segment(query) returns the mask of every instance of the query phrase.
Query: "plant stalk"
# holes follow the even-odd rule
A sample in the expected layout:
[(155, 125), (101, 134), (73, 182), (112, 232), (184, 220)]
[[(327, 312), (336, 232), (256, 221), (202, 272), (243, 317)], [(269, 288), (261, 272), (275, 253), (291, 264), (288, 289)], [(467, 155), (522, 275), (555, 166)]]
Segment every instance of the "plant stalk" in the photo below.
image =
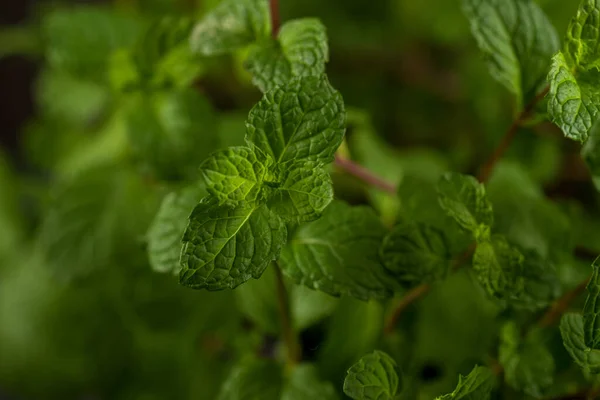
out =
[(393, 195), (396, 195), (396, 186), (382, 179), (374, 174), (370, 171), (348, 159), (343, 158), (339, 156), (336, 156), (334, 164), (349, 174), (357, 178), (368, 185), (376, 188)]
[(528, 104), (525, 107), (509, 127), (498, 146), (481, 169), (478, 179), (480, 183), (485, 183), (489, 180), (496, 165), (502, 158), (510, 146), (516, 135), (521, 125), (529, 119), (536, 105), (545, 98), (551, 87), (547, 86)]
[(278, 34), (280, 27), (279, 0), (269, 0), (270, 10), (271, 19), (272, 33), (273, 38), (276, 38)]

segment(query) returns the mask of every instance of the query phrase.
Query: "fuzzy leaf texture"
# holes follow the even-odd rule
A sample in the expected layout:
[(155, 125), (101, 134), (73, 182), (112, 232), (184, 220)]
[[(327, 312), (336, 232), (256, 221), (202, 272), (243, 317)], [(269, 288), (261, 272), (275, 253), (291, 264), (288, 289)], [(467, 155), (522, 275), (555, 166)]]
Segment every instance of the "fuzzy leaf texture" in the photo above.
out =
[(544, 343), (539, 331), (531, 332), (525, 338), (521, 338), (521, 333), (518, 326), (513, 322), (509, 322), (502, 327), (501, 338), (501, 342), (499, 350), (499, 361), (503, 368), (506, 382), (516, 390), (537, 398), (541, 397), (546, 389), (553, 383), (555, 368), (555, 364), (552, 355)]
[(463, 8), (470, 22), (472, 32), (488, 64), (492, 76), (517, 96), (519, 104), (522, 107), (533, 99), (544, 84), (552, 56), (560, 47), (559, 39), (555, 29), (538, 4), (532, 0), (463, 0)]
[(455, 390), (451, 393), (439, 397), (435, 400), (489, 400), (495, 383), (492, 371), (486, 367), (477, 366), (465, 377), (460, 375), (458, 384)]
[(195, 207), (206, 194), (205, 187), (196, 185), (183, 188), (178, 191), (169, 193), (163, 200), (159, 210), (154, 219), (147, 233), (149, 262), (153, 270), (162, 273), (179, 273), (180, 265), (179, 261), (181, 249), (181, 242), (187, 223), (187, 218)]
[(287, 22), (280, 29), (276, 40), (271, 39), (260, 42), (254, 47), (249, 55), (245, 65), (248, 70), (253, 76), (253, 82), (263, 93), (280, 86), (284, 86), (293, 76), (319, 76), (325, 72), (325, 64), (328, 60), (328, 46), (325, 26), (319, 20), (312, 18), (306, 18)]
[(497, 299), (509, 301), (516, 299), (523, 294), (524, 286), (523, 270), (524, 258), (520, 251), (512, 245), (502, 236), (497, 235), (493, 235), (491, 240), (478, 244), (473, 257), (473, 269), (477, 275), (479, 281), (489, 294)]
[(307, 222), (315, 220), (320, 217), (325, 208), (330, 204), (333, 199), (333, 184), (329, 173), (322, 168), (318, 163), (308, 162), (293, 167), (272, 197), (269, 202), (269, 208), (282, 217), (285, 221), (296, 223)]
[(477, 241), (485, 240), (489, 235), (489, 231), (493, 223), (493, 213), (492, 206), (487, 197), (484, 186), (473, 177), (452, 172), (443, 175), (438, 182), (438, 197), (440, 205), (445, 212), (451, 217), (465, 230), (472, 233)]
[(444, 277), (448, 269), (450, 257), (446, 238), (443, 232), (425, 223), (407, 222), (398, 225), (385, 237), (381, 249), (381, 258), (386, 269), (401, 283), (410, 286), (425, 282), (433, 281)]
[(598, 34), (600, 27), (600, 2), (596, 0), (582, 0), (576, 15), (571, 21), (568, 30), (563, 51), (554, 56), (551, 70), (548, 77), (550, 84), (548, 110), (553, 120), (563, 131), (566, 136), (574, 140), (585, 142), (592, 127), (598, 118), (598, 110), (600, 102), (600, 88), (597, 83), (600, 78), (600, 73), (597, 69), (600, 65), (600, 39)]
[(206, 15), (197, 23), (192, 32), (189, 40), (192, 51), (205, 56), (213, 56), (228, 53), (251, 44), (256, 41), (269, 37), (271, 30), (270, 14), (268, 0), (225, 0)]
[(212, 198), (206, 198), (193, 210), (183, 237), (183, 246), (181, 254), (180, 284), (196, 289), (218, 290), (235, 287), (252, 278), (258, 279), (272, 260), (276, 260), (287, 237), (286, 228), (280, 218), (263, 205), (252, 203), (244, 203), (236, 206), (220, 205)]
[(600, 350), (591, 348), (585, 343), (584, 332), (584, 320), (582, 315), (573, 313), (566, 313), (561, 319), (560, 330), (564, 346), (575, 362), (585, 371), (592, 374), (600, 374)]
[(213, 154), (200, 166), (209, 192), (222, 202), (230, 201), (236, 204), (241, 201), (255, 201), (261, 193), (265, 179), (276, 179), (272, 175), (273, 160), (268, 157), (262, 156), (261, 152), (255, 152), (249, 147), (233, 147)]
[(372, 298), (385, 298), (391, 296), (397, 285), (381, 264), (379, 260), (378, 250), (386, 231), (379, 219), (371, 209), (364, 207), (353, 207), (338, 201), (333, 201), (319, 220), (300, 226), (292, 239), (282, 252), (280, 263), (284, 273), (298, 283), (334, 296), (348, 295), (364, 300)]
[(283, 163), (303, 161), (331, 162), (335, 152), (343, 140), (345, 129), (345, 111), (342, 97), (329, 83), (326, 75), (316, 77), (298, 77), (291, 80), (284, 86), (279, 87), (265, 94), (262, 100), (250, 111), (246, 126), (246, 141), (249, 146), (255, 146), (270, 156), (278, 163)]
[(377, 350), (363, 357), (349, 369), (344, 382), (344, 393), (353, 399), (358, 400), (393, 400), (396, 395), (401, 389), (401, 382), (399, 375), (397, 363), (387, 354)]

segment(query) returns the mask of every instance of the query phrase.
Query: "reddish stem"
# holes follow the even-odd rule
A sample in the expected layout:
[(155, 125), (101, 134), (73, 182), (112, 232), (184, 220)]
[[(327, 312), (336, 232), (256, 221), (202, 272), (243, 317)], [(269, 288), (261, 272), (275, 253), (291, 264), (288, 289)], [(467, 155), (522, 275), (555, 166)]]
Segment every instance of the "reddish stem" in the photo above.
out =
[(396, 193), (396, 189), (395, 185), (385, 181), (374, 174), (372, 172), (350, 160), (337, 156), (335, 157), (335, 165), (347, 172), (349, 174), (359, 179), (368, 185), (379, 189), (390, 194), (395, 195)]
[(570, 305), (578, 296), (584, 292), (586, 288), (590, 278), (587, 278), (579, 284), (574, 288), (566, 293), (560, 298), (554, 302), (554, 303), (541, 318), (537, 324), (541, 327), (549, 327), (553, 325), (562, 315), (568, 309)]
[(478, 177), (479, 182), (484, 183), (488, 181), (496, 165), (502, 158), (510, 146), (516, 135), (520, 126), (530, 117), (536, 105), (541, 102), (550, 90), (549, 86), (548, 86), (538, 94), (523, 110), (512, 123), (506, 132), (501, 141), (491, 156), (482, 168)]
[(278, 34), (280, 27), (280, 21), (279, 4), (279, 0), (270, 0), (270, 10), (272, 30), (272, 34), (273, 38), (276, 38)]

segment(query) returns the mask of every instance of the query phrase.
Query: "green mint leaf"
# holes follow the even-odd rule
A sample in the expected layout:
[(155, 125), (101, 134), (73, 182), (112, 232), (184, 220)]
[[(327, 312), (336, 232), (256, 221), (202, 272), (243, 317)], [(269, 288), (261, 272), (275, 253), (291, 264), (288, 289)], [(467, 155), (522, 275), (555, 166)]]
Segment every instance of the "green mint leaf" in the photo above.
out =
[(477, 275), (478, 279), (482, 285), (491, 296), (503, 300), (508, 300), (517, 298), (523, 293), (524, 287), (523, 268), (524, 258), (520, 251), (509, 243), (503, 236), (497, 235), (493, 235), (489, 241), (483, 242), (478, 244), (473, 257), (473, 268)]
[(559, 126), (567, 137), (582, 142), (586, 142), (593, 125), (597, 121), (600, 101), (600, 92), (597, 83), (600, 78), (600, 73), (597, 69), (600, 65), (600, 40), (597, 33), (600, 25), (600, 19), (597, 15), (600, 11), (600, 4), (594, 0), (582, 0), (575, 16), (571, 21), (568, 30), (564, 50), (554, 56), (551, 70), (548, 77), (550, 88), (548, 110), (554, 123)]
[(257, 44), (249, 55), (245, 66), (253, 76), (253, 82), (263, 93), (280, 86), (284, 86), (293, 76), (319, 76), (325, 72), (325, 64), (328, 60), (328, 48), (326, 30), (322, 23), (318, 20), (313, 18), (306, 18), (287, 22), (281, 28), (278, 34), (277, 40), (267, 40)]
[(226, 150), (215, 153), (205, 160), (201, 166), (202, 173), (207, 186), (207, 190), (221, 202), (230, 201), (236, 203), (240, 201), (255, 201), (259, 196), (263, 188), (263, 182), (267, 179), (274, 180), (271, 170), (273, 166), (273, 160), (262, 155), (260, 151), (256, 152), (249, 148), (241, 147), (231, 147)]
[(587, 346), (593, 349), (600, 349), (600, 319), (598, 315), (600, 312), (600, 257), (595, 260), (592, 266), (592, 275), (586, 289), (587, 289), (588, 295), (583, 310), (584, 340)]
[(186, 88), (199, 76), (203, 66), (192, 53), (188, 41), (193, 24), (190, 18), (166, 16), (150, 23), (133, 48), (129, 51), (113, 54), (111, 75), (113, 86), (119, 90), (144, 89), (161, 89), (173, 87)]
[(575, 362), (585, 371), (592, 374), (600, 374), (600, 350), (591, 348), (586, 345), (584, 337), (584, 320), (582, 315), (573, 313), (566, 313), (561, 319), (560, 330), (564, 346)]
[(37, 88), (37, 97), (38, 105), (43, 111), (45, 116), (54, 121), (63, 121), (79, 129), (89, 126), (91, 122), (108, 109), (110, 94), (108, 88), (92, 81), (79, 79), (71, 74), (62, 71), (50, 70), (45, 70), (39, 77)]
[(335, 152), (343, 140), (345, 120), (345, 112), (342, 97), (329, 83), (325, 75), (318, 77), (298, 77), (291, 80), (284, 86), (279, 87), (265, 94), (262, 100), (250, 111), (247, 123), (246, 143), (257, 147), (269, 155), (278, 163), (305, 161), (331, 162)]
[(282, 270), (297, 283), (335, 296), (348, 295), (365, 300), (372, 298), (385, 298), (391, 296), (396, 286), (394, 281), (386, 272), (379, 260), (378, 248), (386, 232), (385, 228), (371, 209), (364, 207), (353, 207), (341, 202), (332, 202), (319, 220), (300, 226), (294, 237), (283, 250), (281, 257)]
[(139, 239), (145, 233), (154, 208), (153, 195), (135, 174), (121, 168), (103, 166), (82, 172), (70, 181), (59, 185), (54, 193), (40, 230), (39, 243), (50, 269), (59, 277), (65, 279), (78, 278), (110, 265), (116, 261), (116, 257), (123, 256), (120, 252), (127, 254), (139, 247)]
[(278, 364), (269, 360), (247, 359), (235, 366), (223, 384), (217, 400), (280, 400), (283, 381), (283, 372)]
[(179, 261), (181, 249), (181, 242), (187, 223), (187, 218), (195, 207), (206, 194), (206, 190), (203, 186), (193, 185), (171, 193), (165, 196), (159, 210), (149, 228), (147, 235), (147, 247), (150, 264), (153, 270), (163, 273), (179, 273), (180, 265)]
[(344, 393), (353, 399), (358, 400), (393, 400), (396, 395), (401, 389), (401, 382), (399, 376), (397, 363), (386, 353), (377, 350), (363, 357), (349, 369), (344, 384)]
[(598, 117), (600, 94), (597, 84), (600, 74), (597, 70), (581, 71), (576, 76), (574, 71), (575, 67), (567, 63), (564, 53), (559, 52), (552, 58), (552, 66), (548, 78), (550, 85), (550, 91), (548, 97), (548, 111), (554, 123), (561, 128), (566, 137), (582, 142), (586, 141), (593, 126)]
[(324, 400), (338, 400), (339, 398), (332, 383), (320, 379), (317, 368), (313, 365), (309, 364), (301, 364), (294, 367), (290, 375), (287, 379), (281, 396), (281, 400), (311, 400), (315, 399)]
[(213, 131), (213, 113), (212, 108), (206, 99), (195, 90), (189, 89), (180, 89), (156, 94), (149, 96), (142, 93), (134, 94), (127, 106), (125, 115), (127, 131), (131, 144), (134, 158), (145, 168), (149, 170), (161, 178), (174, 180), (196, 178), (198, 165), (214, 150), (217, 144), (217, 138)]
[(380, 252), (382, 261), (386, 269), (401, 283), (410, 286), (425, 282), (430, 282), (444, 277), (449, 267), (449, 254), (447, 240), (443, 232), (427, 224), (414, 222), (406, 222), (398, 225), (385, 237)]
[(522, 338), (519, 328), (514, 322), (509, 322), (503, 326), (501, 334), (501, 342), (499, 350), (499, 361), (503, 368), (506, 382), (516, 390), (537, 398), (541, 397), (546, 389), (553, 383), (555, 368), (554, 360), (538, 331), (529, 332), (526, 338)]
[(285, 221), (296, 223), (313, 221), (319, 218), (326, 207), (330, 204), (333, 199), (333, 185), (329, 173), (322, 168), (318, 163), (308, 162), (303, 164), (296, 166), (289, 172), (279, 188), (269, 202), (269, 208), (282, 217)]
[(595, 0), (582, 0), (576, 14), (570, 22), (565, 42), (565, 51), (569, 60), (569, 63), (585, 69), (598, 68), (600, 65), (600, 39), (598, 36), (598, 31), (600, 27), (600, 18), (598, 14), (600, 11), (600, 4)]
[(69, 72), (79, 77), (95, 80), (100, 80), (106, 77), (107, 63), (112, 52), (118, 49), (131, 47), (134, 43), (139, 34), (141, 25), (137, 19), (105, 9), (88, 7), (81, 7), (77, 8), (62, 8), (47, 14), (42, 21), (42, 36), (45, 42), (46, 59), (51, 66), (57, 69)]
[(542, 257), (535, 251), (521, 249), (524, 259), (522, 274), (524, 281), (524, 290), (519, 296), (511, 301), (513, 306), (531, 310), (536, 310), (544, 308), (548, 306), (561, 295), (561, 284), (555, 264), (550, 260)]
[(455, 390), (450, 394), (448, 394), (438, 397), (437, 400), (489, 400), (491, 395), (492, 390), (495, 384), (494, 380), (494, 376), (492, 372), (489, 368), (477, 366), (466, 376), (459, 376), (459, 382)]
[(538, 4), (532, 0), (463, 0), (463, 8), (470, 21), (472, 32), (488, 64), (492, 76), (517, 96), (520, 108), (533, 99), (544, 84), (552, 55), (559, 50), (560, 42), (555, 29)]
[(184, 234), (181, 261), (180, 283), (194, 289), (219, 290), (229, 288), (234, 288), (252, 278), (258, 279), (272, 260), (277, 259), (282, 246), (286, 242), (287, 233), (286, 228), (279, 217), (263, 206), (252, 203), (244, 203), (237, 206), (219, 205), (211, 198), (206, 198), (195, 208), (190, 216), (188, 225)]
[(251, 44), (256, 41), (269, 37), (271, 30), (270, 14), (268, 0), (225, 0), (205, 16), (196, 24), (190, 37), (190, 46), (194, 52), (202, 55), (209, 56), (228, 53)]
[(489, 231), (493, 223), (493, 213), (492, 206), (487, 197), (484, 186), (473, 177), (452, 172), (443, 175), (440, 179), (438, 185), (438, 192), (440, 207), (451, 217), (465, 230), (473, 233), (474, 237), (479, 241), (484, 240), (489, 236)]

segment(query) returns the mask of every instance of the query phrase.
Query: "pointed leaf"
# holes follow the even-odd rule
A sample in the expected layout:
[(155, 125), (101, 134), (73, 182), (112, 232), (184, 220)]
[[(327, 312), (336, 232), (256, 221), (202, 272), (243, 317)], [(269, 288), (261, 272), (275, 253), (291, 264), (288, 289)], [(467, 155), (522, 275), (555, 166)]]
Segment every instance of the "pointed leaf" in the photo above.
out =
[(552, 55), (559, 49), (560, 43), (555, 29), (538, 4), (532, 0), (463, 0), (463, 7), (467, 16), (470, 20), (472, 32), (488, 64), (491, 75), (517, 96), (522, 107), (531, 101), (545, 81)]
[(562, 316), (560, 326), (560, 330), (564, 346), (574, 360), (583, 370), (593, 374), (600, 374), (600, 350), (590, 348), (585, 344), (584, 335), (584, 320), (581, 315), (573, 313), (568, 313)]
[(509, 243), (503, 236), (495, 235), (488, 241), (478, 244), (473, 257), (473, 268), (480, 282), (490, 295), (502, 300), (510, 300), (514, 298), (518, 298), (522, 293), (524, 289), (523, 266), (524, 258), (520, 251)]
[(328, 47), (325, 27), (319, 20), (312, 18), (306, 18), (287, 22), (280, 29), (277, 40), (270, 40), (259, 43), (250, 54), (246, 63), (246, 67), (253, 76), (253, 82), (261, 91), (266, 92), (276, 87), (285, 85), (293, 76), (319, 76), (325, 72), (325, 64), (328, 60)]
[(446, 213), (455, 220), (465, 230), (473, 233), (474, 237), (478, 240), (484, 240), (489, 234), (489, 230), (493, 224), (493, 215), (492, 206), (487, 197), (484, 186), (473, 177), (456, 173), (450, 172), (443, 175), (438, 184), (439, 203)]
[(586, 300), (583, 310), (584, 342), (587, 346), (593, 349), (600, 350), (600, 320), (599, 316), (600, 310), (600, 257), (595, 260), (592, 266), (592, 275), (586, 289), (588, 294)]
[(196, 91), (191, 89), (182, 89), (159, 93), (149, 96), (142, 93), (134, 95), (126, 110), (126, 123), (134, 157), (145, 167), (149, 169), (161, 178), (170, 179), (194, 178), (197, 174), (198, 165), (214, 150), (217, 144), (217, 138), (213, 129), (214, 124), (213, 113), (210, 105), (206, 99)]
[(325, 75), (318, 77), (302, 77), (294, 78), (285, 85), (266, 93), (261, 101), (251, 110), (246, 124), (247, 130), (246, 141), (250, 146), (254, 145), (272, 157), (276, 162), (317, 161), (324, 163), (332, 162), (334, 153), (341, 143), (344, 135), (345, 113), (342, 97), (329, 83)]
[(330, 175), (317, 163), (308, 162), (304, 164), (294, 167), (289, 173), (269, 203), (269, 208), (287, 221), (296, 223), (313, 221), (319, 218), (324, 210), (330, 203), (333, 199), (333, 185)]
[(451, 394), (447, 394), (440, 397), (436, 400), (489, 400), (494, 386), (494, 376), (492, 372), (489, 368), (477, 366), (466, 376), (459, 376), (459, 382), (455, 390)]
[(397, 363), (387, 354), (377, 350), (363, 357), (349, 369), (344, 384), (344, 393), (353, 399), (358, 400), (393, 400), (396, 395), (401, 389), (401, 384)]
[(385, 228), (371, 209), (364, 207), (353, 207), (341, 202), (332, 202), (319, 220), (299, 227), (294, 237), (282, 253), (281, 263), (284, 273), (298, 283), (335, 296), (348, 295), (363, 299), (390, 297), (397, 285), (386, 272), (379, 260), (378, 249), (385, 234)]
[(181, 254), (181, 262), (180, 283), (194, 289), (218, 290), (235, 287), (252, 278), (258, 279), (272, 260), (277, 259), (282, 246), (286, 240), (286, 229), (281, 220), (264, 206), (251, 203), (241, 204), (237, 206), (219, 205), (213, 198), (206, 198), (193, 210), (183, 237), (183, 248)]
[(548, 78), (550, 85), (550, 91), (548, 97), (548, 111), (554, 123), (562, 129), (566, 137), (582, 142), (586, 142), (593, 125), (597, 121), (600, 101), (600, 89), (597, 83), (600, 78), (600, 74), (597, 70), (581, 71), (576, 76), (572, 65), (568, 64), (563, 53), (559, 52), (552, 58), (552, 66)]
[(212, 154), (200, 167), (209, 192), (222, 202), (229, 201), (235, 203), (242, 201), (254, 201), (259, 197), (263, 183), (267, 179), (274, 179), (269, 170), (274, 162), (269, 158), (264, 157), (247, 147), (230, 147), (229, 149)]
[(190, 46), (195, 53), (208, 56), (224, 54), (246, 46), (258, 40), (268, 37), (271, 31), (271, 25), (268, 0), (225, 0), (200, 20), (194, 28), (190, 38)]
[(147, 233), (148, 243), (148, 252), (150, 264), (153, 270), (164, 273), (179, 273), (180, 265), (179, 261), (181, 249), (181, 242), (187, 223), (187, 218), (195, 207), (206, 194), (204, 186), (194, 185), (182, 189), (178, 191), (169, 193), (163, 200), (159, 210), (152, 223)]
[(400, 282), (407, 285), (413, 285), (425, 282), (430, 282), (445, 276), (449, 265), (449, 252), (446, 238), (443, 232), (427, 224), (414, 222), (406, 222), (398, 225), (385, 237), (381, 249), (381, 258), (386, 269)]
[(543, 339), (538, 331), (530, 332), (524, 340), (517, 325), (513, 322), (509, 322), (503, 326), (501, 334), (501, 342), (499, 350), (499, 360), (503, 368), (506, 381), (512, 388), (525, 393), (531, 396), (538, 398), (544, 394), (544, 390), (552, 384), (554, 379), (555, 365), (554, 360)]
[(582, 0), (576, 14), (572, 19), (569, 26), (565, 42), (565, 50), (570, 63), (586, 69), (596, 68), (600, 67), (600, 38), (597, 33), (600, 29), (600, 5), (597, 0)]

